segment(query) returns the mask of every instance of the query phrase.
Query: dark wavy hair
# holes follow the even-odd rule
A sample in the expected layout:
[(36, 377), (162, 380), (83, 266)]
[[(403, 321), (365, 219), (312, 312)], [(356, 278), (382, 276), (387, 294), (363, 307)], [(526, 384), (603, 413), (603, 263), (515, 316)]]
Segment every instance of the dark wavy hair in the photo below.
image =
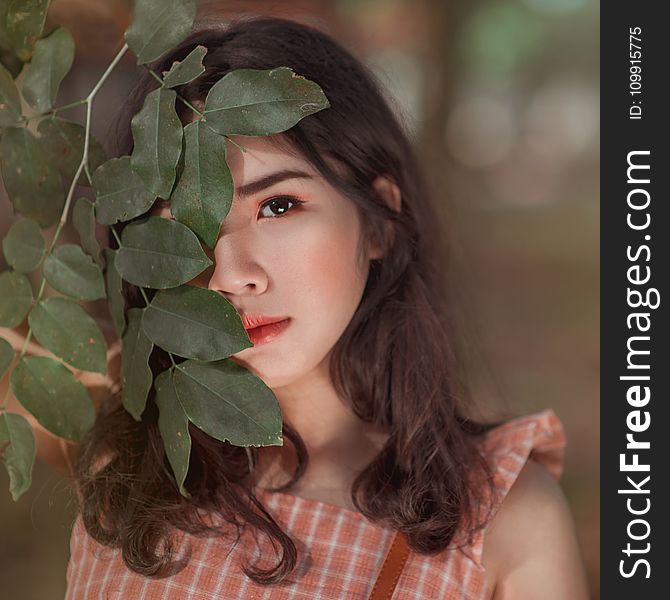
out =
[[(360, 305), (333, 350), (329, 373), (338, 393), (360, 419), (377, 425), (389, 434), (387, 443), (354, 482), (350, 493), (356, 509), (371, 520), (404, 532), (413, 551), (430, 554), (446, 549), (460, 529), (471, 535), (485, 524), (491, 512), (481, 511), (492, 479), (479, 444), (481, 435), (496, 424), (482, 424), (473, 418), (472, 404), (461, 376), (455, 324), (444, 274), (447, 255), (426, 181), (406, 135), (372, 74), (334, 39), (313, 27), (280, 18), (258, 17), (235, 20), (222, 29), (196, 31), (184, 43), (151, 66), (159, 74), (200, 44), (207, 48), (204, 75), (176, 91), (188, 101), (203, 100), (211, 86), (229, 71), (241, 68), (267, 69), (285, 65), (321, 86), (332, 107), (305, 118), (282, 135), (270, 138), (303, 156), (334, 186), (354, 202), (362, 218), (364, 235), (376, 237), (386, 249), (383, 258), (373, 261)], [(246, 564), (243, 571), (259, 584), (279, 583), (296, 566), (296, 546), (254, 494), (251, 475), (262, 447), (243, 448), (215, 440), (189, 423), (193, 449), (185, 485), (192, 499), (179, 495), (158, 428), (158, 412), (152, 391), (140, 423), (122, 408), (118, 393), (101, 405), (94, 426), (82, 442), (74, 465), (82, 519), (89, 534), (100, 543), (120, 548), (127, 567), (143, 575), (164, 576), (183, 566), (173, 561), (172, 530), (177, 529), (196, 534), (222, 532), (201, 518), (202, 510), (219, 515), (238, 530), (247, 525), (260, 529), (283, 548), (275, 567), (265, 570)], [(121, 155), (133, 151), (129, 122), (157, 83), (149, 73), (143, 71), (118, 120), (118, 150)], [(274, 491), (289, 490), (305, 472), (309, 456), (300, 435), (284, 422), (284, 435), (295, 451), (297, 466), (289, 482)], [(370, 186), (377, 175), (388, 175), (401, 189), (403, 207), (396, 214)], [(155, 375), (171, 365), (166, 354), (156, 347), (149, 362)], [(126, 308), (144, 305), (136, 288), (124, 282)], [(182, 119), (188, 109), (178, 101)]]

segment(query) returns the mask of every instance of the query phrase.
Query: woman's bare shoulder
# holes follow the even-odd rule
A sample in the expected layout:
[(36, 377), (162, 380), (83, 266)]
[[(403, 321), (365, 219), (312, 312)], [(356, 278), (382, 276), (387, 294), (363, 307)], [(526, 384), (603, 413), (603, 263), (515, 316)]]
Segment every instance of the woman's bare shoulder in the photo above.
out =
[(490, 579), (492, 591), (491, 600), (518, 600), (533, 599), (541, 596), (545, 600), (563, 599), (582, 600), (588, 597), (585, 574), (572, 516), (565, 497), (558, 483), (545, 468), (532, 460), (528, 460), (488, 526), (485, 535), (482, 560)]

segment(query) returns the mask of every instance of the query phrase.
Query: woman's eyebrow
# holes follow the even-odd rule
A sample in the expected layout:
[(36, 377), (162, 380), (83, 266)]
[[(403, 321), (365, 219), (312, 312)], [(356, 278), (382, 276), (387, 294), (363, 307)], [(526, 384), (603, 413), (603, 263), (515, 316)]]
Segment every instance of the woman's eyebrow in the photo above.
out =
[(313, 176), (304, 171), (293, 169), (287, 169), (271, 173), (257, 180), (236, 188), (235, 190), (240, 198), (248, 197), (257, 193), (282, 181), (290, 179), (312, 179)]

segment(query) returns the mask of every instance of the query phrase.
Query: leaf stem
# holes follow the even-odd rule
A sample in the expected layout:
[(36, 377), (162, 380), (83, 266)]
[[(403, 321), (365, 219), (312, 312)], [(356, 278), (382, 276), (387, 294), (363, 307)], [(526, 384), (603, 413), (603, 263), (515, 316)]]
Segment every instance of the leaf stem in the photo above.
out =
[[(190, 102), (183, 97), (177, 93), (177, 99), (181, 101), (184, 105), (191, 109), (195, 114), (199, 115), (202, 120), (206, 120), (204, 113), (195, 108)], [(156, 73), (150, 68), (146, 65), (143, 65), (150, 74), (163, 86), (165, 81)]]

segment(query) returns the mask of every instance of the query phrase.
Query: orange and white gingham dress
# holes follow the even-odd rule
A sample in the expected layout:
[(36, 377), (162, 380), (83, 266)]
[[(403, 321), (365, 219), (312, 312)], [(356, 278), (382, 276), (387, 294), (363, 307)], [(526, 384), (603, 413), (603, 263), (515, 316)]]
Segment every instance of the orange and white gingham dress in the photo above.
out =
[[(144, 577), (128, 569), (123, 563), (120, 551), (99, 545), (86, 532), (79, 516), (74, 523), (71, 539), (71, 556), (67, 572), (68, 589), (65, 600), (170, 600), (325, 599), (360, 600), (368, 597), (395, 531), (369, 522), (361, 513), (315, 500), (302, 498), (285, 493), (272, 493), (257, 487), (256, 493), (280, 525), (295, 540), (298, 551), (298, 564), (286, 581), (271, 587), (257, 585), (241, 571), (240, 562), (270, 567), (277, 558), (266, 535), (245, 529), (238, 543), (231, 548), (230, 537), (200, 537), (184, 534), (176, 540), (177, 557), (186, 555), (190, 544), (191, 554), (187, 567), (174, 575), (160, 579)], [(566, 440), (562, 424), (552, 410), (543, 411), (511, 420), (487, 433), (483, 445), (494, 472), (498, 506), (530, 457), (543, 464), (557, 480), (561, 475)], [(481, 559), (485, 529), (477, 533), (471, 544), (456, 548), (456, 542), (438, 554), (429, 556), (411, 552), (392, 597), (396, 600), (422, 599), (481, 600), (485, 599), (485, 579)]]

